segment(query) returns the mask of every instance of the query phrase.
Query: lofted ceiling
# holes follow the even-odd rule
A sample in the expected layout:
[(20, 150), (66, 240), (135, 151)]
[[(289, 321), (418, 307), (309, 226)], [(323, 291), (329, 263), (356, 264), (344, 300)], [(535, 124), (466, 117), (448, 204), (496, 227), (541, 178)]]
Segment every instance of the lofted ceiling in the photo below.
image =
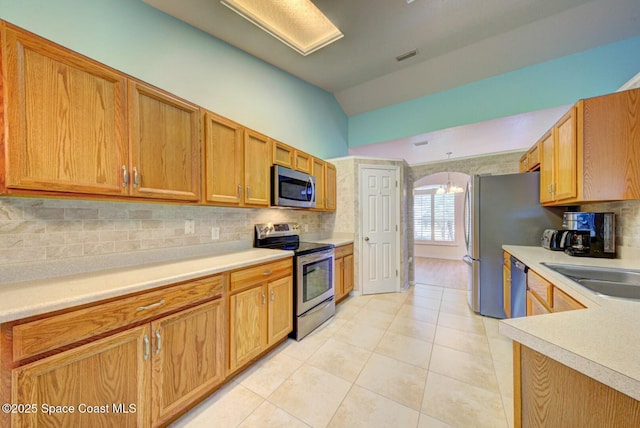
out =
[[(152, 6), (333, 94), (346, 114), (350, 116), (385, 107), (535, 64), (640, 35), (640, 0), (313, 0), (314, 4), (327, 15), (344, 34), (343, 38), (307, 56), (302, 56), (221, 4), (219, 0), (142, 0)], [(394, 158), (402, 157), (413, 163), (442, 159), (447, 151), (454, 151), (452, 158), (506, 150), (521, 149), (532, 143), (559, 114), (552, 110), (490, 121), (491, 127), (477, 133), (471, 128), (461, 127), (406, 139), (351, 149), (350, 153), (365, 155), (394, 154)], [(395, 57), (415, 49), (418, 54), (399, 63)], [(414, 147), (415, 140), (431, 139), (431, 145)], [(495, 146), (496, 133), (506, 144)], [(485, 135), (471, 140), (459, 140), (473, 135)], [(494, 126), (515, 132), (493, 131)], [(525, 131), (535, 139), (525, 138)]]
[[(344, 34), (343, 38), (305, 58), (221, 4), (219, 0), (143, 0), (148, 4), (159, 9), (273, 65), (334, 94), (346, 114), (350, 116), (444, 90), (502, 73), (634, 36), (640, 35), (640, 2), (636, 0), (412, 0), (314, 0), (314, 4), (328, 16)], [(401, 62), (396, 61), (395, 57), (417, 48), (417, 55)]]

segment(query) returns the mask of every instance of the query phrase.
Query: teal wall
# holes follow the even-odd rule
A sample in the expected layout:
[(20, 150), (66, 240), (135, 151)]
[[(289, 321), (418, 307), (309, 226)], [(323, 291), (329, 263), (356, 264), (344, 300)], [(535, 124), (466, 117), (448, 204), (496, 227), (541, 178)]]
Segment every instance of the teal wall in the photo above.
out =
[(441, 92), (365, 113), (349, 117), (349, 146), (353, 147), (426, 133), (432, 131), (511, 115), (569, 104), (581, 99), (613, 92), (640, 71), (640, 36), (598, 48), (506, 73)]
[(347, 155), (347, 118), (332, 94), (305, 82), (147, 5), (140, 0), (0, 0), (0, 18), (19, 26), (149, 83), (157, 86), (251, 128), (322, 158)]
[(0, 0), (0, 18), (6, 20), (175, 94), (249, 127), (322, 158), (346, 156), (348, 148), (410, 136), (455, 126), (536, 110), (570, 104), (581, 98), (612, 92), (640, 70), (640, 37), (634, 38), (496, 76), (441, 92), (347, 118), (332, 94), (305, 82), (147, 5), (141, 0)]

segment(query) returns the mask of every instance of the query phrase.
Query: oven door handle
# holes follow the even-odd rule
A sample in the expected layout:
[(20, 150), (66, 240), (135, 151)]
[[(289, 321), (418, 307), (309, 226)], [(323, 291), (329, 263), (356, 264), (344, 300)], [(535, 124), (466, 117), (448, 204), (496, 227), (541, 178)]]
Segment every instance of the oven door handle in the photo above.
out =
[(308, 254), (297, 257), (299, 263), (304, 264), (312, 263), (326, 258), (334, 258), (335, 253), (333, 247), (332, 249), (313, 253)]
[(335, 296), (332, 296), (326, 300), (324, 304), (320, 304), (304, 313), (304, 314), (300, 315), (299, 318), (303, 318), (311, 315), (316, 312), (323, 310), (329, 306), (332, 305), (334, 300)]

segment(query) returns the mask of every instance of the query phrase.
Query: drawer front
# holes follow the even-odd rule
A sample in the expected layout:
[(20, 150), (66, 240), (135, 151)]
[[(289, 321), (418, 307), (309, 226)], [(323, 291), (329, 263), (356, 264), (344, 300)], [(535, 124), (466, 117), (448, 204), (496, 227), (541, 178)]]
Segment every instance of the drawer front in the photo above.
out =
[(13, 326), (13, 357), (16, 361), (99, 335), (135, 323), (151, 319), (185, 306), (222, 295), (224, 287), (224, 275), (217, 275), (192, 281), (105, 303), (101, 303), (73, 311)]
[(347, 255), (353, 254), (353, 244), (350, 244), (341, 246), (335, 248), (335, 258), (339, 258), (343, 257)]
[(526, 316), (532, 316), (539, 315), (551, 313), (551, 311), (546, 305), (541, 302), (535, 294), (528, 290), (527, 294), (526, 311), (527, 311)]
[(527, 276), (527, 289), (534, 293), (539, 298), (541, 302), (545, 303), (549, 307), (551, 307), (552, 295), (551, 297), (552, 289), (552, 285), (533, 271), (529, 269)]
[(582, 309), (586, 307), (556, 287), (553, 287), (553, 306), (552, 308), (554, 312), (568, 311), (571, 310)]
[(256, 284), (292, 274), (292, 258), (288, 258), (283, 260), (255, 266), (239, 270), (231, 273), (230, 278), (230, 291), (238, 291), (254, 285)]

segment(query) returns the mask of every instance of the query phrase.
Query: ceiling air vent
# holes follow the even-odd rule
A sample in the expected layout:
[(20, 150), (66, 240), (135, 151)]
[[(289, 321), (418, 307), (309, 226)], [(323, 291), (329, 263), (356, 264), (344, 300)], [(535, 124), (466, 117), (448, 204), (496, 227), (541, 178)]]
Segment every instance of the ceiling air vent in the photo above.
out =
[(415, 49), (410, 51), (409, 51), (396, 57), (396, 60), (399, 62), (405, 60), (414, 56), (417, 55), (417, 49)]

